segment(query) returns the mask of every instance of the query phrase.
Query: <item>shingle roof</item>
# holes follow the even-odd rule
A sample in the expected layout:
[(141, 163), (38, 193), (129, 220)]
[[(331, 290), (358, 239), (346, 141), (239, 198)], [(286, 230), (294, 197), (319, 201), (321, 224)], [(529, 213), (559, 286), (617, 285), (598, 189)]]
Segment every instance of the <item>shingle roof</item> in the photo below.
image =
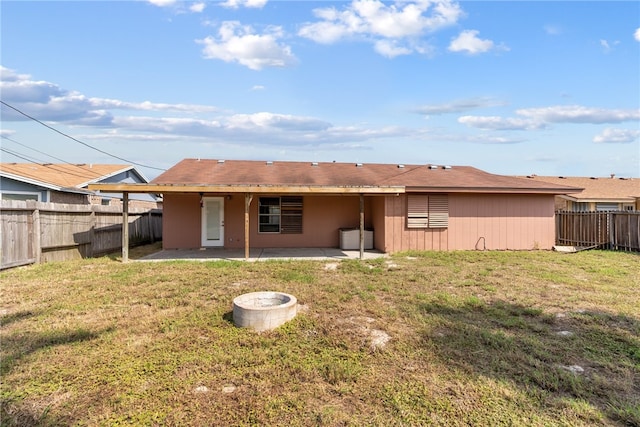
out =
[(541, 176), (533, 175), (526, 178), (533, 182), (546, 182), (584, 188), (582, 192), (576, 194), (572, 194), (570, 198), (579, 201), (587, 201), (606, 200), (611, 201), (615, 200), (626, 201), (633, 201), (637, 198), (640, 198), (640, 179), (636, 178), (588, 177), (563, 177)]
[(491, 174), (469, 166), (451, 166), (341, 163), (331, 162), (273, 162), (234, 160), (186, 159), (180, 162), (153, 180), (151, 184), (161, 185), (204, 186), (210, 185), (223, 186), (259, 185), (264, 186), (316, 186), (347, 187), (356, 186), (391, 187), (398, 186), (405, 187), (407, 191), (482, 191), (565, 194), (581, 190), (568, 185), (556, 184), (522, 178)]
[(0, 174), (8, 178), (17, 179), (34, 184), (52, 188), (63, 189), (69, 189), (73, 188), (77, 189), (85, 187), (90, 183), (94, 183), (133, 168), (133, 166), (119, 164), (45, 164), (23, 163), (0, 163)]

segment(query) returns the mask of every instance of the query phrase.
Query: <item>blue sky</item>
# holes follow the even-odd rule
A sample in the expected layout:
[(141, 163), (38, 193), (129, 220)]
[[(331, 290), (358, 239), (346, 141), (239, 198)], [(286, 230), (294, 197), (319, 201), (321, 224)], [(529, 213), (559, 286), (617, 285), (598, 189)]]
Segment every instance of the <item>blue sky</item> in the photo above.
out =
[[(460, 1), (318, 1), (231, 0), (214, 2), (157, 0), (149, 1), (1, 1), (1, 161), (96, 163), (135, 163), (149, 179), (186, 157), (228, 159), (467, 165), (495, 173), (513, 175), (640, 176), (640, 1), (586, 1)], [(16, 112), (5, 103), (76, 139), (68, 138)]]

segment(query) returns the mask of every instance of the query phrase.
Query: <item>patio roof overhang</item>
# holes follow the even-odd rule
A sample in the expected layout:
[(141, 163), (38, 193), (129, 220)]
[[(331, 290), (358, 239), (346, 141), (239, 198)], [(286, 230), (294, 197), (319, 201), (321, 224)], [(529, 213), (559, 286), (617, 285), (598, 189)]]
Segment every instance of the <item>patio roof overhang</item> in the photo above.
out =
[(322, 194), (329, 195), (358, 195), (360, 199), (360, 258), (364, 259), (364, 195), (398, 195), (405, 192), (405, 186), (346, 186), (280, 185), (218, 185), (196, 184), (163, 184), (143, 183), (133, 184), (111, 183), (89, 184), (91, 190), (106, 193), (119, 193), (123, 194), (122, 257), (123, 263), (128, 261), (129, 234), (128, 229), (128, 205), (129, 193), (152, 193), (156, 194), (179, 193), (202, 193), (244, 194), (245, 198), (245, 259), (249, 258), (249, 206), (254, 194), (299, 194), (318, 195)]
[(90, 184), (88, 189), (105, 193), (222, 193), (226, 194), (235, 193), (246, 193), (259, 194), (263, 193), (280, 194), (400, 194), (405, 192), (405, 186), (324, 186), (302, 185), (257, 185), (253, 184), (239, 185), (185, 184), (133, 184), (103, 183), (101, 184)]

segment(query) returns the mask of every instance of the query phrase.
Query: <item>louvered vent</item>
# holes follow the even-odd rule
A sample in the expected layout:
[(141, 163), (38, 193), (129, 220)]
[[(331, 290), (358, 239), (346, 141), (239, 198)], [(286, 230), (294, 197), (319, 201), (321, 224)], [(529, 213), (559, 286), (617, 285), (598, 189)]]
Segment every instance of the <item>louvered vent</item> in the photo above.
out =
[(429, 203), (429, 215), (428, 228), (448, 228), (448, 195), (430, 195), (428, 205)]
[(302, 234), (302, 204), (303, 198), (298, 196), (281, 197), (281, 228), (280, 232), (283, 234)]
[(429, 209), (428, 196), (424, 195), (408, 195), (408, 205), (407, 228), (424, 228), (428, 227), (429, 215)]
[(407, 228), (448, 228), (448, 195), (409, 195), (407, 199)]

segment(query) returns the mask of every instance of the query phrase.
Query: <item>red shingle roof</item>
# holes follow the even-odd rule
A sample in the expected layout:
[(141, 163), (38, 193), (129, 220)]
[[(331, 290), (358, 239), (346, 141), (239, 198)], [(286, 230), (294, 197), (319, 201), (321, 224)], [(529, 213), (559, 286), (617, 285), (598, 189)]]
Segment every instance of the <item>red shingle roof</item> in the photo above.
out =
[(319, 186), (348, 187), (356, 186), (387, 187), (403, 186), (409, 191), (482, 191), (565, 194), (580, 191), (581, 188), (514, 177), (491, 174), (469, 166), (455, 166), (449, 167), (425, 165), (367, 164), (325, 162), (272, 162), (235, 160), (185, 159), (180, 162), (156, 178), (150, 183), (159, 185), (226, 186), (256, 185), (267, 186)]
[(526, 178), (533, 182), (547, 182), (560, 185), (565, 185), (579, 187), (585, 189), (581, 192), (576, 194), (572, 194), (570, 198), (580, 201), (614, 200), (627, 201), (633, 201), (637, 198), (640, 198), (640, 179), (634, 178), (627, 178), (623, 179), (619, 178), (603, 177), (562, 177), (540, 176), (535, 175)]
[(42, 184), (59, 189), (82, 188), (92, 183), (134, 168), (130, 165), (116, 164), (46, 164), (24, 163), (0, 163), (0, 171), (3, 176), (17, 178), (28, 182)]

